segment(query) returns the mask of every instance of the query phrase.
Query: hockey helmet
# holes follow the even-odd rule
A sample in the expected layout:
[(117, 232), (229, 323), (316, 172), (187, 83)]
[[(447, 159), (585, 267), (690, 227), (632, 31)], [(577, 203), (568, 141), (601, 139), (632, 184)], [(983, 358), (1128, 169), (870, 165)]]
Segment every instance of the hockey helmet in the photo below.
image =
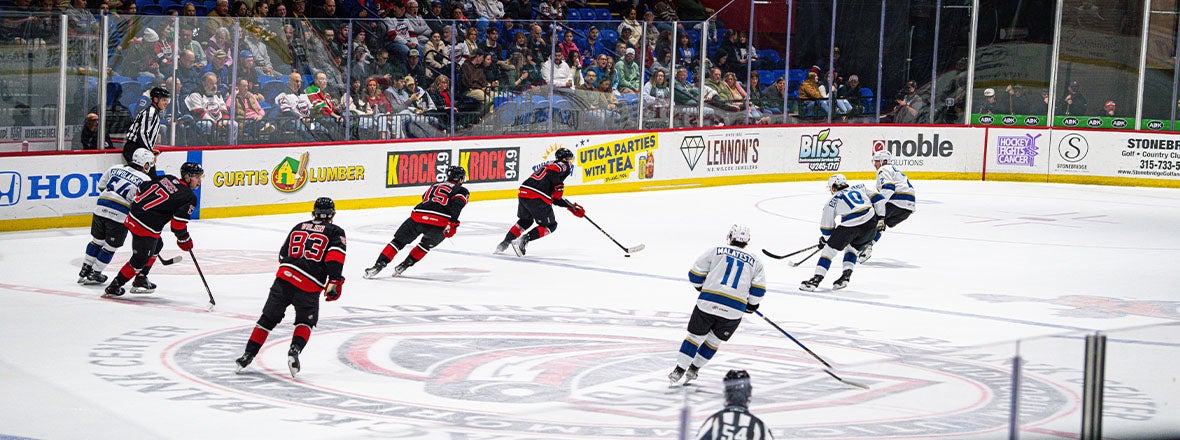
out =
[(145, 148), (138, 148), (132, 154), (131, 163), (145, 171), (149, 170), (154, 166), (155, 156), (151, 151)]
[(203, 176), (204, 172), (203, 168), (201, 164), (196, 162), (186, 162), (182, 164), (180, 170), (182, 179), (186, 178), (190, 176)]
[(555, 155), (556, 160), (562, 160), (569, 161), (573, 159), (574, 155), (570, 149), (562, 147), (556, 150)]
[(446, 173), (446, 177), (448, 181), (452, 181), (459, 182), (465, 180), (467, 174), (465, 169), (460, 166), (452, 165), (447, 168)]
[(314, 203), (313, 214), (314, 218), (324, 220), (333, 218), (336, 211), (334, 201), (328, 197), (318, 197)]
[(883, 149), (878, 151), (873, 154), (872, 159), (874, 162), (881, 161), (888, 163), (892, 159), (892, 155), (890, 151), (886, 149)]
[(828, 187), (834, 191), (846, 188), (849, 186), (847, 179), (843, 174), (833, 174), (828, 180)]
[(751, 236), (750, 229), (746, 226), (738, 224), (731, 225), (731, 227), (727, 237), (730, 243), (738, 243), (745, 244), (749, 243)]
[(149, 91), (150, 98), (156, 99), (157, 98), (170, 98), (171, 94), (166, 88), (160, 87), (154, 87)]
[(732, 404), (747, 405), (752, 393), (752, 388), (748, 372), (744, 370), (730, 370), (726, 375), (723, 381), (726, 402)]

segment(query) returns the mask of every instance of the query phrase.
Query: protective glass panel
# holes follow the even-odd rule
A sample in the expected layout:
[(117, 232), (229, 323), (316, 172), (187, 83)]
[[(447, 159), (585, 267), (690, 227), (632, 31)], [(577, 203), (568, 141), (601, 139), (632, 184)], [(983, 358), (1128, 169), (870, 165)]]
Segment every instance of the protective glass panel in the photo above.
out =
[[(1133, 329), (1107, 331), (1103, 398), (1102, 434), (1106, 438), (1180, 438), (1180, 413), (1170, 410), (1180, 403), (1180, 384), (1177, 380), (1176, 360), (1180, 358), (1180, 324), (1173, 323)], [(1175, 319), (1178, 315), (1175, 301), (1142, 302), (1154, 315), (1166, 319)]]
[(967, 114), (965, 105), (967, 92), (971, 19), (975, 15), (971, 14), (972, 0), (942, 0), (937, 3), (938, 11), (938, 44), (936, 50), (934, 96), (932, 104), (934, 109), (932, 123), (941, 124), (963, 124), (966, 120)]
[(857, 0), (853, 1), (838, 1), (837, 6), (838, 24), (836, 28), (836, 46), (839, 50), (833, 55), (836, 86), (833, 106), (835, 110), (833, 122), (840, 123), (873, 123), (878, 102), (877, 96), (879, 52), (882, 31), (881, 26), (882, 1), (878, 0)]
[(1139, 70), (1140, 37), (1143, 25), (1143, 2), (1124, 1), (1114, 2), (1118, 7), (1101, 7), (1084, 0), (1066, 0), (1064, 4), (1062, 14), (1055, 116), (1054, 125), (1070, 127), (1083, 126), (1095, 128), (1129, 128), (1138, 101), (1136, 93)]
[[(62, 15), (54, 12), (57, 3), (45, 0), (19, 13), (20, 7), (14, 7), (1, 13), (3, 39), (0, 37), (0, 97), (6, 104), (0, 110), (0, 145), (0, 151), (23, 151), (51, 150), (56, 148), (58, 100), (60, 91), (61, 51), (63, 47), (60, 36)], [(75, 120), (66, 123), (80, 124), (83, 116), (76, 116)]]
[(1173, 120), (1177, 118), (1177, 80), (1176, 75), (1177, 31), (1180, 27), (1180, 8), (1176, 0), (1152, 1), (1152, 10), (1149, 21), (1147, 52), (1143, 98), (1142, 120), (1139, 129), (1148, 130), (1176, 130)]
[(930, 66), (934, 35), (933, 16), (934, 8), (932, 2), (925, 2), (920, 5), (900, 2), (887, 2), (885, 13), (884, 52), (881, 91), (883, 105), (881, 121), (906, 124), (927, 123), (930, 119)]
[(1055, 3), (1049, 2), (1036, 5), (1027, 2), (1008, 1), (995, 3), (981, 3), (981, 12), (977, 14), (978, 28), (972, 103), (972, 123), (987, 125), (1030, 126), (1047, 125), (1047, 119), (1055, 14)]
[[(65, 121), (66, 131), (65, 141), (67, 149), (94, 149), (113, 148), (113, 146), (99, 140), (97, 135), (98, 123), (97, 111), (99, 104), (102, 31), (100, 17), (82, 9), (66, 9), (68, 23), (66, 77), (67, 96)], [(47, 122), (56, 126), (57, 120)]]

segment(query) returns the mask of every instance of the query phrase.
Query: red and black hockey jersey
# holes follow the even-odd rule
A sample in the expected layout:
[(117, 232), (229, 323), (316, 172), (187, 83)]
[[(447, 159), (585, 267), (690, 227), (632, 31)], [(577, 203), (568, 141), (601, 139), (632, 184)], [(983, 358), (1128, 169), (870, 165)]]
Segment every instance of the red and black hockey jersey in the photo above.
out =
[(166, 175), (142, 184), (124, 223), (130, 232), (139, 236), (159, 237), (165, 225), (169, 223), (174, 234), (180, 239), (188, 237), (187, 224), (197, 204), (197, 197), (185, 181), (175, 176)]
[(559, 206), (568, 207), (568, 203), (563, 199), (564, 181), (571, 173), (572, 169), (568, 163), (561, 161), (549, 161), (535, 167), (536, 171), (527, 179), (521, 185), (518, 192), (518, 198), (539, 199), (549, 204), (555, 204)]
[(460, 213), (468, 202), (469, 196), (469, 191), (459, 183), (447, 181), (432, 185), (422, 196), (422, 202), (415, 206), (410, 217), (417, 222), (435, 226), (444, 227), (453, 222), (458, 222)]
[(335, 224), (313, 220), (309, 220), (298, 224), (291, 230), (279, 252), (280, 264), (276, 277), (284, 280), (306, 292), (320, 293), (324, 288), (328, 280), (343, 279), (342, 272), (346, 254), (346, 237), (343, 229)]

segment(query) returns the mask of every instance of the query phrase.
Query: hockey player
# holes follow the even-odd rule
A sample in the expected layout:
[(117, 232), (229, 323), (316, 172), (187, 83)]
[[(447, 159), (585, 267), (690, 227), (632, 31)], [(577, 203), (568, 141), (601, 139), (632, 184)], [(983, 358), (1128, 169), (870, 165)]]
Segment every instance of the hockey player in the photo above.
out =
[(89, 285), (97, 285), (105, 283), (108, 277), (101, 273), (110, 262), (116, 250), (124, 244), (128, 231), (124, 222), (141, 185), (150, 180), (146, 172), (154, 167), (155, 156), (148, 149), (137, 149), (132, 156), (132, 165), (116, 165), (109, 168), (96, 185), (101, 191), (92, 219), (91, 230), (92, 240), (86, 245), (84, 262), (79, 273), (78, 283)]
[(867, 261), (871, 256), (874, 244), (879, 241), (886, 227), (895, 227), (909, 217), (916, 208), (916, 193), (907, 176), (894, 165), (890, 164), (892, 157), (890, 151), (882, 149), (873, 154), (873, 164), (877, 171), (877, 191), (886, 199), (886, 208), (884, 217), (878, 220), (874, 239), (866, 248), (862, 250), (859, 257), (861, 262)]
[(858, 253), (872, 241), (876, 233), (877, 218), (884, 215), (885, 203), (884, 197), (860, 184), (850, 187), (845, 176), (841, 174), (834, 174), (828, 180), (828, 187), (833, 196), (825, 206), (821, 217), (819, 245), (822, 249), (813, 277), (802, 282), (799, 288), (804, 291), (814, 291), (830, 268), (832, 258), (840, 251), (844, 251), (842, 275), (834, 282), (833, 289), (838, 290), (847, 286), (857, 261)]
[(751, 238), (749, 227), (734, 224), (727, 235), (728, 245), (711, 248), (699, 257), (688, 273), (689, 280), (700, 294), (693, 310), (687, 327), (688, 333), (680, 348), (676, 368), (667, 376), (674, 386), (683, 376), (685, 385), (695, 379), (699, 371), (715, 354), (721, 342), (729, 340), (740, 324), (743, 313), (755, 313), (765, 293), (765, 277), (762, 263), (758, 258), (744, 250)]
[(426, 190), (422, 197), (422, 202), (414, 207), (409, 218), (401, 224), (390, 243), (386, 245), (372, 267), (365, 270), (364, 278), (369, 279), (374, 277), (407, 245), (421, 235), (422, 239), (403, 261), (395, 267), (393, 275), (395, 277), (424, 258), (431, 249), (455, 234), (460, 224), (459, 215), (469, 200), (469, 191), (462, 185), (466, 177), (466, 170), (459, 166), (449, 166), (446, 171), (446, 181), (434, 184)]
[(271, 332), (283, 319), (288, 306), (293, 306), (295, 311), (294, 333), (288, 352), (288, 365), (292, 378), (301, 370), (299, 355), (304, 349), (319, 318), (319, 294), (323, 293), (326, 301), (334, 301), (340, 298), (345, 278), (341, 275), (346, 255), (346, 238), (344, 229), (332, 223), (336, 211), (334, 201), (327, 197), (320, 197), (314, 202), (311, 220), (301, 222), (293, 227), (279, 251), (280, 265), (261, 314), (247, 342), (243, 355), (234, 361), (238, 373), (252, 362)]
[(196, 206), (197, 198), (193, 191), (201, 186), (204, 171), (200, 164), (186, 161), (181, 167), (181, 177), (166, 175), (145, 183), (141, 186), (124, 223), (132, 236), (132, 256), (105, 290), (103, 297), (118, 297), (125, 293), (124, 285), (133, 278), (132, 293), (152, 293), (157, 286), (146, 277), (163, 245), (159, 237), (165, 225), (169, 223), (180, 250), (189, 251), (194, 246), (186, 226)]
[[(572, 172), (571, 162), (574, 156), (571, 150), (559, 147), (554, 156), (556, 160), (542, 163), (534, 167), (535, 172), (523, 182), (518, 191), (518, 221), (510, 229), (497, 247), (495, 253), (501, 253), (511, 244), (516, 254), (521, 257), (525, 256), (528, 243), (552, 233), (556, 230), (557, 224), (552, 205), (566, 208), (577, 217), (584, 217), (585, 211), (581, 205), (563, 199), (564, 181)], [(530, 229), (535, 221), (537, 227)]]
[(748, 372), (744, 370), (730, 370), (726, 375), (723, 381), (726, 405), (723, 409), (710, 416), (702, 425), (695, 438), (701, 440), (745, 439), (750, 440), (773, 440), (770, 430), (759, 418), (749, 412), (748, 403), (752, 393), (752, 388)]

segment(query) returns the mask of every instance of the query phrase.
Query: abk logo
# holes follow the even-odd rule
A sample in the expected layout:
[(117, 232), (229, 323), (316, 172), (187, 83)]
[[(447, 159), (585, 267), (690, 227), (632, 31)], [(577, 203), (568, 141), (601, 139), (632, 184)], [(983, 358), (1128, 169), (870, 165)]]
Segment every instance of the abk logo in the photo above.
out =
[(994, 122), (994, 118), (990, 115), (984, 115), (979, 118), (980, 123), (983, 124), (991, 124)]
[(1078, 125), (1079, 123), (1079, 119), (1071, 116), (1072, 117), (1067, 117), (1062, 120), (1062, 123), (1066, 126), (1070, 127), (1074, 127)]
[(702, 136), (686, 136), (682, 141), (680, 148), (683, 156), (691, 170), (693, 170), (701, 157), (705, 149), (705, 143)]
[(0, 173), (0, 206), (11, 206), (16, 204), (20, 201), (21, 191), (22, 177), (19, 173), (11, 171), (4, 171)]
[(1116, 128), (1123, 128), (1127, 126), (1128, 122), (1124, 119), (1114, 119), (1111, 123), (1112, 126)]
[(1102, 124), (1102, 119), (1097, 117), (1094, 117), (1087, 120), (1087, 125), (1091, 127), (1100, 127)]
[(1066, 136), (1059, 142), (1058, 151), (1061, 158), (1068, 162), (1078, 162), (1085, 158), (1088, 153), (1089, 146), (1087, 140), (1079, 134), (1074, 133)]
[(1150, 121), (1147, 125), (1148, 128), (1152, 130), (1162, 130), (1164, 125), (1162, 121), (1154, 120), (1156, 121)]
[(1017, 121), (1015, 117), (1016, 116), (1007, 115), (1002, 118), (1002, 123), (1005, 125), (1014, 125)]
[(1040, 121), (1038, 117), (1036, 116), (1027, 116), (1024, 121), (1025, 125), (1033, 126), (1038, 125), (1040, 125)]

